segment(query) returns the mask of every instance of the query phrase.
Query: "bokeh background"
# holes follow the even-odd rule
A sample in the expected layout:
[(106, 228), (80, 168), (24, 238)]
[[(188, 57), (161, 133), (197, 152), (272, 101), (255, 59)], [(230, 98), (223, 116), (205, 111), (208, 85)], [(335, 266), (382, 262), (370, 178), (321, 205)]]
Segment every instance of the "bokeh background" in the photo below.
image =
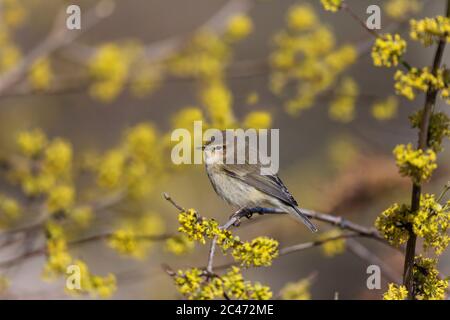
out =
[[(236, 119), (243, 119), (249, 112), (260, 110), (268, 111), (272, 118), (271, 128), (280, 128), (280, 175), (302, 207), (341, 216), (367, 226), (372, 226), (376, 216), (393, 202), (409, 201), (410, 182), (406, 179), (399, 177), (391, 151), (397, 143), (416, 142), (416, 131), (411, 129), (407, 116), (422, 105), (422, 97), (413, 102), (400, 98), (397, 114), (382, 122), (371, 115), (372, 104), (393, 94), (393, 70), (374, 67), (367, 49), (345, 73), (357, 82), (359, 90), (353, 121), (344, 123), (331, 119), (328, 110), (331, 96), (325, 93), (307, 110), (298, 115), (289, 114), (283, 106), (283, 99), (269, 90), (270, 68), (262, 67), (274, 49), (273, 36), (284, 27), (288, 10), (295, 4), (309, 3), (315, 9), (321, 23), (333, 29), (337, 44), (362, 44), (371, 40), (370, 35), (346, 14), (325, 12), (317, 1), (277, 1), (197, 0), (193, 1), (129, 0), (106, 4), (107, 16), (87, 30), (75, 31), (77, 38), (50, 55), (57, 88), (68, 77), (73, 77), (68, 89), (27, 90), (26, 79), (0, 95), (0, 149), (3, 156), (14, 152), (17, 133), (39, 127), (50, 137), (63, 137), (72, 142), (75, 161), (82, 161), (84, 153), (105, 151), (117, 144), (127, 129), (141, 122), (151, 122), (161, 134), (173, 130), (173, 115), (187, 106), (199, 106), (197, 81), (188, 77), (166, 77), (152, 93), (138, 98), (126, 88), (109, 103), (96, 99), (76, 76), (84, 67), (82, 62), (86, 54), (105, 43), (130, 41), (161, 48), (172, 40), (188, 41), (192, 34), (230, 3), (253, 19), (253, 31), (247, 38), (233, 45), (233, 55), (226, 83), (233, 97), (232, 108)], [(312, 299), (333, 299), (337, 291), (340, 299), (379, 299), (390, 280), (386, 273), (401, 279), (403, 260), (399, 252), (367, 239), (348, 242), (344, 253), (329, 257), (318, 247), (278, 258), (270, 268), (251, 269), (245, 272), (246, 277), (270, 285), (275, 294), (287, 283), (310, 277), (310, 290)], [(161, 243), (152, 244), (146, 259), (137, 260), (121, 256), (102, 241), (92, 241), (70, 249), (74, 256), (81, 257), (96, 274), (114, 273), (117, 277), (117, 291), (112, 298), (139, 299), (180, 299), (170, 278), (161, 267), (163, 263), (175, 269), (205, 265), (208, 247), (197, 245), (192, 252), (179, 256), (172, 255)], [(164, 221), (166, 232), (177, 231), (177, 211), (160, 195), (166, 191), (182, 206), (196, 209), (204, 216), (225, 222), (233, 210), (216, 196), (201, 165), (186, 165), (152, 181), (152, 191), (140, 203), (140, 207), (158, 214)], [(9, 279), (9, 289), (3, 293), (2, 298), (13, 299), (41, 298), (46, 299), (69, 298), (64, 291), (64, 280), (43, 281), (41, 277), (45, 254), (24, 259), (0, 272)], [(46, 1), (16, 0), (26, 11), (23, 23), (14, 30), (14, 41), (25, 56), (45, 39), (62, 9), (73, 2), (50, 0)], [(243, 240), (265, 235), (275, 238), (284, 246), (310, 241), (316, 238), (286, 216), (276, 217), (256, 217), (236, 230)], [(91, 235), (101, 231), (114, 230), (120, 220), (137, 207), (125, 208), (111, 209), (94, 217), (91, 227), (81, 233)], [(360, 248), (382, 262), (382, 289), (369, 291), (366, 286), (368, 260), (355, 253)], [(33, 236), (21, 238), (0, 251), (0, 258), (7, 259), (30, 248), (41, 246), (46, 241), (43, 232), (36, 232)], [(449, 179), (449, 154), (446, 149), (439, 159), (439, 168), (425, 189), (438, 194)], [(433, 51), (410, 42), (406, 58), (417, 66), (431, 65)], [(382, 12), (382, 28), (394, 29), (408, 39), (408, 16), (397, 22)], [(445, 1), (420, 1), (424, 8), (411, 16), (433, 16), (443, 11)], [(376, 3), (381, 6), (388, 1), (349, 1), (354, 11), (364, 18), (367, 6)], [(19, 191), (2, 177), (0, 190), (26, 201)], [(450, 274), (450, 257), (444, 252), (440, 261), (441, 274)], [(82, 16), (101, 1), (74, 1), (82, 8)], [(230, 261), (230, 257), (218, 255), (217, 263)], [(329, 225), (318, 223), (321, 231), (332, 230)], [(163, 160), (170, 162), (170, 152), (165, 152)], [(438, 109), (449, 110), (442, 101)], [(1, 1), (3, 13), (7, 1)], [(20, 220), (18, 226), (26, 224), (26, 220)], [(78, 188), (88, 188), (82, 182)], [(444, 57), (449, 64), (449, 54)], [(251, 65), (242, 72), (240, 68)]]

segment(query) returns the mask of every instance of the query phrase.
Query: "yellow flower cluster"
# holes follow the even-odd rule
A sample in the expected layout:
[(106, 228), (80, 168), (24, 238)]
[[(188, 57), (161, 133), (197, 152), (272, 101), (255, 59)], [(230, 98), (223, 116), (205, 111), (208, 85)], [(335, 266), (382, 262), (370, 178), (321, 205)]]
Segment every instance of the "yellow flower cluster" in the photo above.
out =
[(53, 221), (49, 221), (46, 226), (47, 244), (47, 259), (43, 273), (44, 278), (50, 280), (67, 275), (68, 266), (74, 265), (78, 266), (80, 270), (80, 282), (81, 288), (72, 290), (67, 289), (69, 293), (76, 294), (87, 293), (93, 296), (99, 296), (103, 298), (110, 297), (116, 290), (116, 278), (112, 273), (104, 277), (94, 275), (90, 273), (86, 264), (79, 260), (74, 260), (68, 251), (66, 233), (62, 226)]
[(207, 239), (212, 239), (217, 236), (217, 243), (221, 248), (225, 252), (231, 248), (233, 258), (243, 266), (247, 267), (252, 266), (267, 266), (271, 265), (273, 259), (278, 256), (278, 242), (272, 239), (265, 237), (258, 237), (249, 242), (244, 242), (240, 241), (239, 237), (233, 235), (229, 230), (225, 230), (220, 227), (216, 220), (201, 218), (194, 209), (190, 209), (185, 212), (180, 213), (178, 218), (180, 225), (178, 231), (187, 235), (189, 239), (205, 244)]
[(58, 212), (65, 211), (72, 207), (75, 201), (75, 190), (71, 186), (65, 185), (59, 185), (51, 189), (48, 194), (47, 207), (50, 213), (54, 213)]
[(391, 96), (386, 99), (387, 100), (376, 102), (374, 103), (371, 108), (371, 113), (374, 118), (378, 120), (383, 121), (391, 119), (395, 117), (397, 113), (399, 103), (397, 98), (395, 96)]
[(408, 223), (410, 219), (410, 207), (404, 204), (400, 205), (396, 203), (394, 205), (382, 212), (380, 216), (376, 218), (375, 225), (379, 231), (391, 244), (396, 246), (400, 245), (404, 243), (408, 240), (409, 235), (407, 229)]
[(46, 226), (47, 242), (47, 260), (45, 265), (43, 274), (44, 278), (49, 279), (53, 279), (61, 275), (65, 275), (67, 267), (72, 263), (72, 258), (69, 252), (68, 253), (66, 234), (62, 227), (58, 224), (54, 222), (48, 222)]
[(217, 298), (222, 298), (226, 297), (230, 299), (249, 300), (267, 300), (273, 297), (269, 287), (264, 286), (257, 282), (253, 283), (244, 279), (240, 270), (238, 267), (232, 267), (229, 271), (224, 274), (219, 276), (209, 275), (201, 270), (196, 268), (183, 271), (180, 269), (174, 277), (175, 284), (181, 294), (191, 300), (209, 300)]
[(11, 222), (15, 220), (21, 215), (22, 209), (18, 202), (14, 199), (7, 196), (3, 195), (0, 194), (0, 228), (2, 228), (8, 226)]
[(89, 226), (93, 218), (93, 211), (91, 207), (90, 206), (86, 206), (82, 205), (84, 206), (79, 206), (71, 209), (68, 213), (69, 218), (78, 226), (82, 228), (85, 228)]
[[(274, 42), (275, 48), (270, 57), (272, 72), (270, 76), (270, 90), (277, 95), (281, 95), (288, 84), (293, 83), (297, 84), (296, 94), (285, 102), (285, 109), (292, 114), (297, 114), (313, 105), (319, 95), (330, 89), (340, 75), (356, 61), (357, 53), (353, 46), (345, 45), (336, 49), (334, 35), (329, 28), (321, 24), (311, 6), (307, 5), (296, 5), (287, 12), (287, 27), (275, 35)], [(300, 21), (304, 21), (303, 25)]]
[(32, 158), (38, 156), (44, 149), (47, 143), (47, 138), (43, 132), (39, 129), (35, 129), (33, 130), (20, 132), (17, 137), (17, 143), (19, 150), (24, 156)]
[(411, 30), (410, 34), (411, 38), (415, 40), (420, 41), (423, 45), (428, 46), (432, 44), (441, 40), (448, 42), (450, 42), (450, 18), (442, 16), (438, 16), (434, 18), (427, 18), (420, 20), (411, 20)]
[(447, 102), (450, 103), (449, 88), (444, 79), (444, 71), (439, 69), (436, 76), (431, 73), (427, 67), (420, 70), (416, 68), (412, 68), (406, 73), (400, 70), (395, 73), (394, 80), (396, 81), (395, 86), (397, 94), (401, 95), (409, 99), (409, 100), (413, 100), (416, 96), (415, 90), (417, 90), (425, 92), (431, 88), (435, 90), (442, 90), (441, 95), (444, 99), (447, 99)]
[(28, 78), (31, 85), (33, 89), (40, 90), (44, 90), (49, 89), (53, 80), (53, 73), (50, 62), (49, 58), (42, 58), (34, 62), (30, 69)]
[[(442, 151), (442, 143), (443, 139), (450, 136), (450, 119), (445, 113), (441, 112), (436, 112), (431, 115), (429, 123), (428, 138), (428, 145), (436, 152)], [(413, 128), (420, 128), (422, 116), (422, 112), (421, 110), (417, 112), (410, 116), (410, 120)]]
[(407, 296), (408, 296), (408, 292), (405, 286), (392, 283), (390, 283), (388, 289), (388, 291), (383, 295), (383, 299), (386, 300), (406, 300)]
[(8, 0), (2, 2), (2, 19), (0, 23), (0, 74), (8, 71), (18, 64), (18, 63), (22, 57), (22, 54), (20, 49), (12, 40), (11, 34), (16, 26), (21, 23), (21, 19), (22, 15), (19, 13), (23, 12), (22, 7), (19, 1), (15, 0)]
[(311, 286), (311, 282), (309, 278), (305, 278), (307, 279), (301, 279), (298, 281), (293, 283), (289, 283), (284, 286), (280, 291), (280, 295), (283, 300), (310, 300), (311, 298), (310, 288)]
[(179, 236), (175, 236), (170, 238), (166, 241), (165, 247), (167, 251), (172, 253), (176, 255), (180, 255), (185, 254), (192, 251), (193, 250), (195, 245), (193, 241), (189, 240), (188, 236), (180, 235)]
[(258, 237), (249, 242), (245, 242), (235, 247), (232, 252), (233, 258), (241, 263), (241, 265), (246, 267), (253, 266), (257, 267), (260, 266), (270, 266), (274, 258), (278, 257), (278, 242), (273, 239), (266, 237)]
[(447, 248), (450, 241), (448, 234), (450, 227), (450, 205), (443, 206), (436, 201), (434, 195), (425, 194), (421, 197), (419, 210), (412, 212), (409, 206), (395, 204), (383, 212), (377, 219), (375, 225), (382, 235), (393, 245), (399, 245), (405, 243), (408, 238), (408, 227), (412, 227), (413, 232), (419, 237), (423, 238), (424, 249), (433, 248), (436, 254), (441, 254)]
[(224, 83), (220, 80), (221, 81), (213, 81), (207, 84), (203, 85), (200, 94), (202, 103), (208, 112), (211, 122), (211, 126), (218, 129), (223, 129), (230, 128), (235, 122), (232, 107), (233, 97), (231, 91), (226, 87)]
[(172, 118), (172, 127), (175, 128), (184, 128), (192, 131), (194, 121), (203, 121), (204, 117), (202, 110), (200, 109), (201, 108), (188, 106), (184, 108), (175, 114)]
[(323, 4), (324, 9), (330, 11), (335, 12), (341, 9), (343, 2), (343, 0), (321, 0), (322, 6)]
[[(345, 252), (346, 244), (345, 239), (341, 238), (342, 239), (338, 239), (324, 242), (321, 247), (323, 252), (325, 256), (329, 257), (333, 257), (337, 255), (341, 254)], [(328, 239), (340, 236), (343, 233), (338, 229), (332, 229), (332, 230), (325, 232), (319, 237), (319, 241)]]
[(109, 298), (114, 294), (117, 289), (116, 281), (116, 277), (110, 273), (104, 277), (91, 274), (87, 265), (82, 260), (76, 260), (72, 263), (79, 268), (80, 272), (80, 289), (75, 288), (71, 290), (66, 288), (66, 291), (71, 294), (77, 295), (81, 293), (88, 293), (94, 297), (98, 296), (101, 298)]
[(160, 216), (152, 213), (148, 213), (138, 218), (134, 217), (134, 219), (124, 222), (122, 227), (114, 232), (108, 239), (108, 245), (121, 254), (138, 259), (142, 259), (146, 257), (153, 244), (152, 237), (160, 235), (163, 233), (165, 228), (164, 223)]
[(329, 109), (329, 115), (331, 119), (344, 123), (349, 123), (354, 119), (355, 115), (355, 105), (359, 89), (358, 90), (358, 85), (353, 79), (349, 77), (345, 77), (338, 86), (335, 95), (335, 99), (331, 103)]
[(100, 187), (112, 190), (121, 190), (127, 193), (127, 195), (133, 198), (141, 198), (151, 192), (156, 179), (161, 177), (164, 171), (163, 150), (164, 146), (158, 142), (159, 136), (156, 130), (151, 124), (145, 123), (141, 123), (127, 130), (124, 136), (123, 141), (119, 146), (108, 151), (95, 162), (94, 169), (97, 175), (97, 182)]
[(225, 33), (225, 37), (231, 41), (237, 41), (247, 37), (252, 31), (253, 27), (252, 21), (249, 16), (241, 14), (233, 16), (229, 19)]
[(20, 132), (17, 138), (17, 146), (22, 155), (26, 157), (25, 161), (17, 164), (10, 173), (12, 180), (20, 184), (24, 192), (28, 195), (45, 195), (47, 207), (50, 213), (55, 213), (61, 211), (68, 211), (73, 206), (75, 199), (75, 191), (71, 183), (72, 157), (73, 159), (72, 148), (69, 142), (60, 138), (56, 138), (49, 141), (45, 135), (39, 129), (26, 132)]
[(199, 30), (184, 49), (168, 61), (168, 67), (170, 72), (176, 76), (183, 77), (195, 77), (203, 80), (222, 78), (223, 73), (226, 66), (230, 59), (230, 46), (217, 35), (207, 30)]
[(118, 44), (109, 43), (101, 46), (93, 57), (89, 63), (89, 72), (95, 81), (90, 88), (90, 94), (101, 101), (109, 102), (116, 98), (120, 94), (127, 79), (129, 68), (130, 59)]
[(377, 38), (372, 49), (372, 58), (375, 66), (387, 66), (385, 67), (397, 66), (402, 56), (406, 50), (406, 41), (401, 38), (398, 34), (393, 35), (391, 34), (384, 34)]
[(27, 15), (26, 9), (21, 1), (15, 0), (2, 0), (2, 17), (3, 21), (7, 26), (11, 28), (15, 28), (19, 26), (24, 22)]
[(231, 231), (220, 228), (218, 222), (212, 219), (207, 219), (200, 217), (194, 209), (190, 209), (185, 212), (180, 213), (178, 219), (180, 226), (177, 230), (187, 235), (189, 239), (197, 241), (205, 245), (207, 239), (212, 239), (217, 236), (217, 244), (221, 246), (224, 251), (237, 246), (241, 244), (239, 238), (232, 235)]
[(318, 24), (318, 19), (313, 9), (310, 5), (294, 5), (289, 11), (287, 17), (287, 25), (291, 30), (300, 31), (308, 30), (314, 27)]
[(425, 151), (421, 150), (422, 149), (415, 150), (411, 144), (406, 145), (406, 146), (402, 144), (395, 147), (393, 152), (396, 158), (396, 162), (399, 169), (401, 175), (409, 177), (413, 180), (414, 183), (418, 184), (424, 181), (427, 181), (431, 176), (433, 171), (437, 168), (436, 159), (436, 154), (433, 150), (429, 149)]
[(243, 122), (243, 126), (246, 128), (261, 129), (267, 129), (271, 127), (272, 121), (272, 117), (270, 113), (265, 111), (255, 111), (248, 114), (247, 114)]
[(436, 267), (437, 263), (437, 259), (426, 258), (418, 255), (415, 259), (413, 272), (414, 286), (414, 290), (416, 299), (421, 300), (444, 300), (449, 283), (447, 279), (440, 279), (439, 272)]
[(412, 219), (413, 232), (418, 236), (424, 239), (424, 249), (433, 248), (436, 254), (441, 254), (448, 246), (450, 239), (448, 232), (450, 229), (450, 207), (443, 206), (437, 202), (434, 195), (426, 194), (421, 197), (420, 205), (420, 209), (411, 217)]
[(163, 71), (161, 66), (152, 64), (150, 63), (146, 63), (144, 59), (142, 59), (137, 61), (133, 61), (136, 65), (133, 71), (132, 76), (130, 80), (130, 87), (132, 94), (137, 97), (141, 98), (146, 96), (157, 90), (160, 86), (163, 79)]
[(418, 13), (422, 8), (422, 3), (418, 0), (390, 0), (384, 4), (384, 8), (388, 16), (396, 20), (403, 20), (409, 16), (413, 14)]

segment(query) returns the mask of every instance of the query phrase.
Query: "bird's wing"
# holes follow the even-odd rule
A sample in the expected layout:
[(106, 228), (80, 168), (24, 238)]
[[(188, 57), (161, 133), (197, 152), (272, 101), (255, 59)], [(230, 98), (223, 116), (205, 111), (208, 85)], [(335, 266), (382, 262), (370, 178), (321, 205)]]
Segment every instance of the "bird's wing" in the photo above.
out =
[(291, 206), (297, 206), (298, 204), (287, 188), (281, 180), (276, 174), (272, 175), (261, 175), (260, 170), (260, 166), (256, 164), (225, 164), (223, 167), (224, 172), (229, 176), (237, 179), (251, 186), (264, 193), (274, 197)]

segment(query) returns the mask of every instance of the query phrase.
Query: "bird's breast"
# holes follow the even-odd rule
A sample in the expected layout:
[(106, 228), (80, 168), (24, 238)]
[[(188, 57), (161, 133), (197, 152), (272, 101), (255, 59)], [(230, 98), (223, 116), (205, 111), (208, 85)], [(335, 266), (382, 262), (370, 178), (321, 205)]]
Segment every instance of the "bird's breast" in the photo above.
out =
[(250, 207), (259, 205), (265, 200), (264, 194), (258, 190), (243, 182), (224, 173), (219, 167), (207, 165), (207, 170), (208, 176), (217, 194), (231, 205), (239, 207)]

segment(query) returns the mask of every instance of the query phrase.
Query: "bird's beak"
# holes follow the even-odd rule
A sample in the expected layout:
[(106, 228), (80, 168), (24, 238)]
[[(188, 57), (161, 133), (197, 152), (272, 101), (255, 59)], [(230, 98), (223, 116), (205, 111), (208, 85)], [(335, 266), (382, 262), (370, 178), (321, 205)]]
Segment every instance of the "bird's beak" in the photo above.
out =
[(205, 147), (203, 144), (202, 146), (195, 148), (198, 150), (204, 150), (205, 148)]

